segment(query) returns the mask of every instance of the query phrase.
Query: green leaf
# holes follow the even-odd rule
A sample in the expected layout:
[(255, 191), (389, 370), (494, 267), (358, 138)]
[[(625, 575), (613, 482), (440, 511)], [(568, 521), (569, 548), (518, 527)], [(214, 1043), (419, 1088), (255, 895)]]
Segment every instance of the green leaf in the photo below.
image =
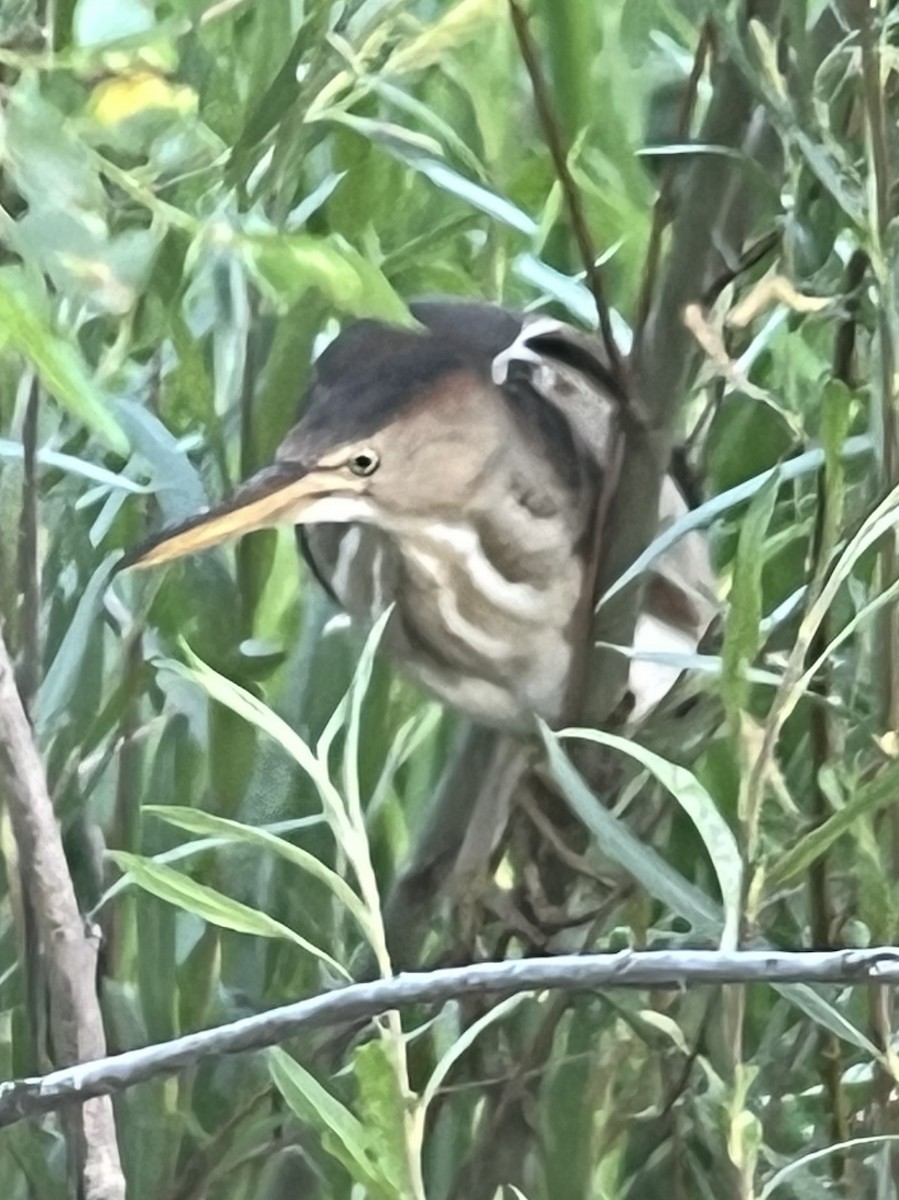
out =
[(807, 1153), (777, 1170), (761, 1191), (760, 1200), (767, 1200), (781, 1184), (787, 1181), (791, 1176), (800, 1172), (811, 1163), (853, 1149), (887, 1145), (899, 1142), (899, 1135), (891, 1134), (881, 1134), (847, 1139)]
[(396, 1070), (384, 1041), (375, 1039), (357, 1048), (352, 1059), (358, 1087), (358, 1109), (363, 1126), (374, 1141), (374, 1152), (380, 1170), (399, 1196), (412, 1196), (414, 1191), (409, 1179), (406, 1137), (407, 1101), (400, 1089)]
[(265, 938), (280, 938), (290, 941), (320, 959), (341, 976), (348, 979), (348, 973), (336, 960), (288, 927), (263, 912), (252, 908), (151, 859), (122, 851), (108, 851), (109, 855), (123, 871), (127, 871), (137, 885), (155, 896), (221, 928)]
[(745, 670), (752, 665), (758, 650), (762, 612), (762, 575), (765, 537), (773, 514), (780, 480), (775, 472), (753, 499), (741, 524), (730, 598), (730, 603), (722, 652), (722, 698), (731, 720), (736, 722), (747, 701), (749, 686)]
[(84, 663), (91, 649), (96, 632), (96, 623), (103, 604), (103, 597), (118, 558), (118, 554), (110, 554), (101, 562), (82, 591), (61, 641), (39, 687), (35, 712), (35, 724), (40, 736), (45, 738), (56, 721), (60, 720), (76, 694)]
[(325, 884), (353, 916), (365, 936), (369, 938), (369, 923), (364, 906), (343, 878), (309, 852), (265, 830), (190, 807), (176, 806), (144, 805), (143, 813), (155, 816), (172, 825), (198, 835), (219, 839), (222, 843), (235, 842), (256, 846), (274, 853)]
[[(705, 529), (726, 512), (750, 500), (776, 476), (784, 484), (820, 470), (825, 463), (825, 452), (821, 449), (813, 449), (753, 477), (692, 509), (657, 536), (632, 564), (604, 593), (597, 606), (606, 603), (641, 575), (671, 547), (692, 531)], [(846, 461), (870, 457), (874, 446), (869, 436), (858, 436), (849, 439), (843, 444), (841, 456)]]
[(525, 1000), (529, 998), (529, 993), (519, 993), (497, 1003), (488, 1011), (475, 1021), (471, 1023), (443, 1054), (435, 1066), (421, 1095), (419, 1103), (422, 1119), (428, 1107), (434, 1099), (452, 1067), (462, 1056), (485, 1030), (511, 1013)]
[(324, 1147), (341, 1161), (357, 1182), (374, 1189), (378, 1196), (399, 1197), (378, 1165), (374, 1139), (369, 1130), (304, 1068), (284, 1051), (276, 1047), (267, 1051), (269, 1069), (273, 1082), (295, 1114), (325, 1134)]
[(33, 365), (47, 390), (77, 418), (107, 443), (112, 450), (123, 456), (128, 455), (129, 443), (120, 425), (107, 406), (108, 402), (91, 379), (86, 365), (73, 344), (51, 330), (37, 310), (22, 283), (21, 274), (15, 269), (5, 269), (0, 272), (0, 327), (8, 344), (21, 354)]
[(859, 788), (846, 804), (822, 823), (804, 835), (783, 854), (765, 868), (765, 889), (769, 895), (805, 875), (809, 867), (824, 855), (837, 840), (851, 829), (855, 822), (867, 815), (871, 815), (895, 800), (899, 783), (899, 768), (894, 767), (887, 770), (871, 782)]
[(623, 866), (650, 894), (689, 922), (697, 933), (705, 937), (718, 937), (723, 923), (723, 915), (718, 905), (672, 867), (651, 847), (640, 841), (622, 821), (611, 813), (593, 794), (564, 753), (556, 736), (544, 726), (541, 730), (552, 776), (571, 808), (593, 834), (603, 852)]
[[(742, 861), (734, 835), (719, 812), (712, 798), (692, 773), (683, 767), (671, 763), (629, 739), (595, 730), (578, 728), (560, 730), (559, 738), (579, 738), (620, 751), (641, 764), (671, 793), (689, 817), (704, 843), (717, 877), (724, 905), (724, 926), (721, 938), (721, 949), (734, 949), (738, 939), (742, 892)], [(544, 728), (544, 743), (551, 743), (552, 735)]]
[(255, 234), (240, 236), (239, 245), (249, 264), (267, 291), (283, 305), (293, 304), (307, 291), (316, 287), (338, 310), (357, 317), (370, 316), (407, 325), (412, 323), (407, 307), (378, 268), (347, 243), (336, 237), (326, 240), (302, 234)]
[[(136, 482), (123, 474), (114, 472), (76, 456), (40, 447), (36, 451), (36, 461), (42, 466), (49, 467), (81, 477), (108, 489), (124, 491), (131, 494), (149, 494), (153, 489), (149, 485)], [(21, 462), (24, 458), (24, 448), (22, 444), (5, 438), (0, 438), (0, 458), (9, 461)]]
[(267, 734), (296, 762), (315, 784), (324, 803), (326, 816), (339, 836), (347, 828), (343, 803), (330, 780), (325, 769), (304, 741), (290, 727), (287, 723), (253, 695), (203, 663), (185, 646), (190, 666), (171, 659), (159, 659), (156, 664), (158, 669), (169, 671), (198, 685), (213, 699), (223, 704)]

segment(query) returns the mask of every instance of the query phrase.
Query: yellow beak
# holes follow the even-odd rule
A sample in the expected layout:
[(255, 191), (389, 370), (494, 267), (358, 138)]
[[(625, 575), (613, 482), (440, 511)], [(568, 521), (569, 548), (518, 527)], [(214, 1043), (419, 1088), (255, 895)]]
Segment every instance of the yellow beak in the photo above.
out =
[(301, 524), (304, 511), (334, 490), (335, 481), (333, 473), (315, 469), (305, 472), (295, 465), (277, 464), (259, 472), (241, 485), (228, 500), (157, 535), (126, 553), (117, 569), (152, 566), (215, 546), (226, 540), (255, 530), (272, 527), (283, 521)]

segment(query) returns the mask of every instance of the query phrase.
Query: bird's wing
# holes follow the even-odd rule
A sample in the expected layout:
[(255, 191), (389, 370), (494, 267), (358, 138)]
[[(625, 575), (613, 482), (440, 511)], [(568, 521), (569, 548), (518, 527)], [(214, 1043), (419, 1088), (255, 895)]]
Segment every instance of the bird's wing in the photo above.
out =
[[(525, 372), (534, 390), (563, 413), (602, 470), (602, 480), (595, 521), (591, 561), (585, 574), (585, 593), (581, 607), (585, 640), (592, 620), (596, 574), (603, 548), (608, 507), (617, 484), (622, 446), (620, 416), (624, 399), (600, 341), (549, 317), (526, 318), (515, 338), (492, 360), (492, 377), (498, 385), (505, 384), (511, 372)], [(648, 576), (633, 646), (638, 654), (694, 653), (719, 610), (715, 597), (714, 578), (706, 537), (694, 530), (676, 543), (654, 564)], [(665, 696), (681, 672), (679, 667), (636, 657), (630, 669), (629, 685), (633, 698), (632, 720), (637, 720), (648, 714)], [(687, 511), (687, 504), (671, 476), (664, 479), (660, 495), (659, 526), (664, 529)]]

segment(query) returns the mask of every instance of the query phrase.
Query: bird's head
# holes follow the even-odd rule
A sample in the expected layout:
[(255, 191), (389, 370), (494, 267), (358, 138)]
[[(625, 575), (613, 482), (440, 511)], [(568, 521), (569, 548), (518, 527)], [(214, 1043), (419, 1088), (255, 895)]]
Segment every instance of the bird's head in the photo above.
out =
[(273, 464), (252, 476), (226, 501), (152, 538), (127, 554), (121, 567), (151, 566), (200, 551), (251, 531), (287, 524), (366, 522), (387, 528), (410, 517), (429, 517), (463, 509), (501, 442), (500, 414), (496, 404), (496, 389), (484, 364), (459, 342), (425, 331), (398, 329), (363, 320), (342, 333), (318, 359), (301, 420), (285, 437)]

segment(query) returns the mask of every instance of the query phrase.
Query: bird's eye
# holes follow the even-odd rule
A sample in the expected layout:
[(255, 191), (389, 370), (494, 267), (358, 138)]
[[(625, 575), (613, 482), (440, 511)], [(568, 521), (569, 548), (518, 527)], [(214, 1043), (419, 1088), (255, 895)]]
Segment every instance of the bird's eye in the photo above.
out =
[(372, 475), (377, 469), (380, 461), (376, 452), (371, 449), (365, 449), (356, 453), (349, 461), (349, 468), (355, 475), (364, 477)]

